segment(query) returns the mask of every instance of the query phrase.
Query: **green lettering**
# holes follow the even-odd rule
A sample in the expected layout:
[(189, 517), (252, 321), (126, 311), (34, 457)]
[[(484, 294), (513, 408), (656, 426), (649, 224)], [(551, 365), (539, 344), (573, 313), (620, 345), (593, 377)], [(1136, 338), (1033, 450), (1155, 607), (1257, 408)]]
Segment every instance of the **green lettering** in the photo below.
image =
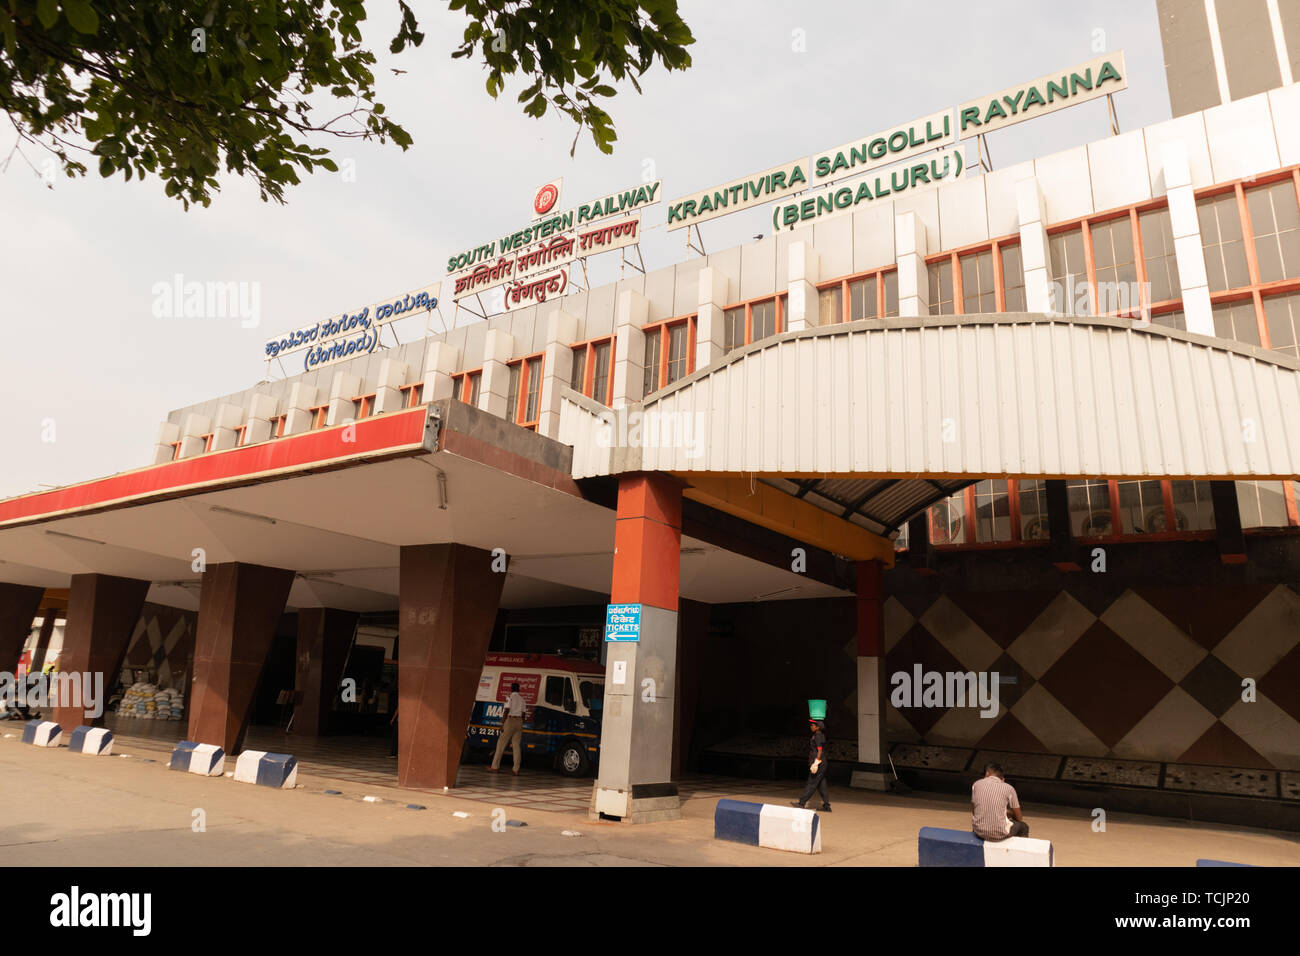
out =
[(976, 126), (982, 125), (979, 116), (979, 108), (975, 106), (962, 109), (960, 119), (960, 126), (962, 133), (966, 130), (967, 126), (972, 124)]
[(828, 157), (824, 156), (818, 158), (815, 164), (816, 175), (820, 178), (824, 178), (830, 174), (830, 161)]
[(923, 181), (927, 183), (930, 181), (926, 164), (922, 163), (911, 167), (911, 177), (913, 186), (919, 181)]
[(776, 192), (786, 188), (785, 175), (784, 171), (777, 171), (770, 178), (769, 192)]
[(1010, 107), (1012, 115), (1017, 115), (1019, 103), (1024, 94), (1023, 90), (1016, 93), (1014, 100), (1009, 97), (1003, 97), (1003, 101)]
[(987, 124), (991, 122), (996, 115), (1005, 119), (1007, 115), (997, 101), (991, 101), (983, 123)]
[(683, 205), (684, 207), (684, 216), (696, 216), (696, 202), (693, 200), (686, 200)]
[(850, 164), (842, 152), (836, 155), (834, 162), (831, 168), (832, 173), (838, 170), (850, 168)]
[(835, 207), (841, 209), (845, 208), (852, 204), (853, 200), (853, 194), (851, 189), (847, 188), (843, 188), (835, 193), (834, 198)]
[(668, 214), (668, 222), (670, 223), (683, 218), (682, 213), (682, 204), (680, 203), (669, 205)]
[(1109, 61), (1105, 61), (1100, 71), (1096, 80), (1096, 84), (1098, 87), (1104, 82), (1108, 80), (1121, 81), (1121, 76)]
[(1076, 73), (1072, 73), (1070, 77), (1070, 89), (1071, 95), (1077, 94), (1079, 88), (1082, 87), (1087, 90), (1092, 90), (1092, 81), (1091, 68), (1087, 68), (1083, 77)]
[(868, 159), (866, 144), (860, 144), (860, 146), (852, 148), (850, 152), (850, 161), (854, 167), (860, 163), (866, 163)]
[[(807, 183), (806, 177), (802, 170), (801, 166), (796, 165), (792, 171), (789, 180), (788, 186), (792, 188), (798, 183)], [(784, 174), (777, 173), (779, 177)]]
[(854, 198), (855, 205), (865, 199), (870, 200), (873, 198), (867, 182), (863, 181), (860, 185)]
[(713, 211), (714, 207), (711, 199), (707, 194), (700, 200), (699, 207), (699, 211), (702, 215), (705, 212)]
[(1048, 90), (1047, 99), (1048, 103), (1053, 102), (1058, 95), (1061, 99), (1068, 98), (1066, 79), (1063, 75), (1059, 85), (1054, 81), (1049, 80), (1047, 84)]
[(1030, 87), (1026, 95), (1024, 103), (1022, 108), (1028, 111), (1029, 107), (1035, 104), (1042, 105), (1046, 105), (1043, 97), (1036, 87)]
[(782, 221), (784, 225), (792, 226), (799, 220), (799, 213), (797, 205), (792, 204), (782, 207)]
[(887, 151), (887, 144), (883, 138), (877, 138), (870, 143), (868, 147), (868, 153), (871, 158), (878, 159), (884, 156)]
[(813, 218), (816, 214), (814, 211), (814, 200), (810, 198), (803, 201), (800, 205), (800, 219), (806, 219)]

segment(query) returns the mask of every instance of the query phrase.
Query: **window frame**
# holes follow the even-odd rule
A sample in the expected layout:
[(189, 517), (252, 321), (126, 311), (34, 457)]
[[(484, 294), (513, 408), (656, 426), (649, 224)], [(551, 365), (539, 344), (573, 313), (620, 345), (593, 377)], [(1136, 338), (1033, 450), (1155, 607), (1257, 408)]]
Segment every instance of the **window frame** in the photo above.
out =
[[(953, 297), (953, 315), (964, 315), (964, 294), (960, 258), (991, 252), (992, 258), (995, 304), (994, 313), (1006, 313), (1005, 294), (1006, 290), (1002, 254), (1004, 248), (1021, 245), (1020, 235), (1013, 234), (931, 255), (925, 258), (927, 286), (928, 287), (930, 267), (948, 260), (952, 271)], [(1022, 290), (1026, 288), (1023, 283), (1023, 256), (1022, 252)], [(883, 300), (883, 285), (878, 293)]]
[[(520, 366), (520, 377), (518, 393), (516, 397), (516, 409), (509, 416), (508, 421), (535, 432), (538, 428), (542, 409), (541, 390), (545, 375), (544, 352), (537, 352), (506, 363), (507, 370), (514, 366)], [(537, 419), (525, 420), (524, 416), (527, 406), (528, 393), (531, 382), (531, 365), (535, 360), (537, 364), (538, 388)]]
[(398, 391), (403, 394), (401, 405), (402, 408), (413, 408), (423, 404), (422, 397), (424, 382), (420, 381), (406, 385), (399, 386)]
[[(744, 308), (744, 342), (733, 344), (731, 351), (753, 344), (753, 306), (775, 302), (774, 311), (775, 311), (773, 336), (778, 335), (785, 331), (786, 319), (785, 312), (788, 305), (788, 292), (780, 292), (731, 303), (722, 308), (723, 319), (725, 324), (727, 313), (738, 308)], [(663, 345), (661, 341), (661, 363), (662, 365)], [(725, 342), (725, 325), (724, 323), (724, 344)]]
[[(617, 355), (617, 337), (612, 334), (574, 343), (571, 347), (574, 360), (582, 362), (582, 385), (581, 394), (606, 406), (612, 406), (614, 390), (614, 372)], [(593, 396), (597, 347), (606, 343), (610, 346), (609, 368), (605, 394), (604, 398)]]
[[(669, 360), (671, 328), (685, 324), (687, 328), (686, 369), (683, 378), (695, 372), (698, 312), (646, 324), (641, 328), (645, 336), (659, 335), (658, 367), (655, 377), (657, 385), (651, 392), (665, 388), (668, 384), (667, 377)], [(780, 327), (782, 306), (778, 303), (777, 307), (778, 319), (778, 328)], [(750, 323), (750, 313), (747, 308), (747, 331)]]
[(891, 273), (897, 275), (897, 264), (892, 264), (874, 269), (852, 274), (818, 284), (816, 288), (819, 298), (822, 291), (839, 287), (841, 299), (840, 308), (840, 316), (836, 324), (849, 322), (850, 300), (849, 287), (851, 283), (870, 278), (876, 278), (876, 318), (885, 318), (885, 276)]

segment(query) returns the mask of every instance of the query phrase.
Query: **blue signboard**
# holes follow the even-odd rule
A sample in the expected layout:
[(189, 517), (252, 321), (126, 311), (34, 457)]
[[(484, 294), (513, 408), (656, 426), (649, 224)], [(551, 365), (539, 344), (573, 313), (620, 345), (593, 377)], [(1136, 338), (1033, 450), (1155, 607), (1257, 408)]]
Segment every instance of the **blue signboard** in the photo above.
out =
[(612, 604), (607, 606), (605, 637), (606, 642), (639, 642), (641, 625), (641, 616), (642, 604)]

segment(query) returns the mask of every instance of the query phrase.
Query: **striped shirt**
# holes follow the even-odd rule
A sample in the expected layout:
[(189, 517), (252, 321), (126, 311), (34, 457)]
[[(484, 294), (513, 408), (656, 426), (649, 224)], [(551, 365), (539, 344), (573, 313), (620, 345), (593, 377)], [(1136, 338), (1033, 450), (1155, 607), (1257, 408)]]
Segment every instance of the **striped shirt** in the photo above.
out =
[(975, 782), (972, 787), (972, 829), (976, 836), (988, 840), (1001, 840), (1009, 834), (1011, 825), (1008, 809), (1019, 809), (1019, 804), (1015, 789), (998, 776), (987, 776)]

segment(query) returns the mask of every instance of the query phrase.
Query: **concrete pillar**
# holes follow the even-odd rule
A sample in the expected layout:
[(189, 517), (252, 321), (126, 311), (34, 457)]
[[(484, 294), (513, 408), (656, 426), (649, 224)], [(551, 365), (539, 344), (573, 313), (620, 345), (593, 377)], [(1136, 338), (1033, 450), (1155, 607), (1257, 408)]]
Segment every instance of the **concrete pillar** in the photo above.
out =
[(663, 474), (631, 473), (619, 477), (611, 603), (641, 605), (640, 638), (635, 642), (608, 643), (604, 711), (602, 722), (599, 774), (592, 813), (636, 823), (681, 818), (677, 785), (671, 782), (677, 690), (678, 599), (680, 562), (682, 483)]
[(1215, 336), (1207, 273), (1186, 146), (1182, 141), (1169, 141), (1162, 146), (1162, 162), (1185, 319), (1188, 331), (1210, 336)]
[(30, 671), (35, 672), (41, 671), (51, 643), (58, 613), (58, 608), (46, 608), (41, 611), (42, 623), (35, 645), (32, 652)]
[[(1026, 299), (1026, 311), (1047, 313), (1062, 310), (1065, 304), (1055, 302), (1051, 284), (1051, 266), (1048, 242), (1045, 202), (1036, 178), (1030, 177), (1020, 181), (1015, 185)], [(1072, 302), (1072, 291), (1069, 295)]]
[(730, 301), (730, 279), (717, 267), (707, 267), (699, 271), (699, 293), (696, 334), (696, 355), (695, 368), (700, 369), (722, 359), (725, 339), (724, 308)]
[(924, 223), (913, 211), (895, 216), (895, 242), (898, 282), (899, 317), (916, 317), (929, 315), (928, 286), (928, 273), (925, 261), (927, 253), (927, 237)]
[(577, 317), (563, 311), (557, 311), (548, 318), (547, 337), (543, 365), (543, 379), (540, 396), (539, 433), (552, 438), (558, 438), (560, 414), (561, 391), (571, 383), (575, 355), (571, 346), (577, 337)]
[(154, 464), (160, 464), (172, 461), (174, 457), (174, 443), (180, 439), (180, 426), (170, 422), (163, 422), (159, 424), (154, 454)]
[(331, 705), (339, 687), (359, 617), (358, 613), (331, 608), (302, 608), (297, 614), (297, 653), (295, 673), (295, 707), (292, 734), (318, 737), (326, 728)]
[(440, 789), (455, 786), (457, 770), (506, 575), (504, 571), (494, 569), (492, 552), (457, 544), (403, 546), (400, 553), (399, 594), (399, 638), (402, 650), (398, 661), (399, 706), (398, 715), (399, 786)]
[(185, 417), (181, 430), (179, 458), (187, 458), (203, 453), (205, 445), (203, 436), (211, 432), (211, 421), (209, 417), (195, 413), (191, 413)]
[(381, 364), (375, 390), (376, 396), (372, 414), (381, 414), (402, 409), (405, 397), (400, 387), (406, 384), (407, 368), (405, 364), (392, 359), (386, 359)]
[(243, 422), (244, 413), (240, 406), (226, 403), (219, 406), (217, 415), (213, 424), (213, 443), (212, 450), (222, 450), (236, 447), (237, 434), (236, 430)]
[(813, 327), (819, 324), (819, 306), (817, 284), (820, 279), (820, 258), (815, 249), (808, 242), (795, 242), (789, 246), (788, 289), (788, 313), (785, 317), (784, 330), (789, 331)]
[(858, 735), (858, 760), (851, 777), (851, 787), (885, 791), (893, 775), (887, 768), (886, 710), (888, 699), (885, 660), (883, 610), (884, 600), (882, 566), (878, 560), (856, 561), (857, 703)]
[(450, 377), (461, 369), (461, 356), (459, 348), (444, 342), (433, 342), (428, 346), (423, 377), (423, 397), (426, 402), (450, 398), (454, 398), (459, 401), (461, 396), (453, 393), (455, 384)]
[[(142, 580), (98, 574), (72, 575), (63, 645), (59, 660), (60, 673), (102, 674), (104, 700), (116, 685), (126, 651), (141, 613), (150, 582)], [(72, 702), (64, 699), (65, 706), (52, 707), (53, 719), (68, 733), (79, 725), (102, 722), (86, 715), (84, 706), (66, 706)]]
[(619, 295), (616, 305), (614, 322), (615, 356), (612, 407), (619, 408), (641, 401), (644, 396), (645, 335), (641, 328), (648, 320), (649, 299), (631, 290), (625, 290)]
[(16, 672), (16, 665), (29, 634), (45, 590), (39, 587), (5, 583), (0, 583), (0, 671)]
[(294, 578), (294, 571), (236, 562), (209, 565), (203, 573), (195, 642), (193, 683), (189, 692), (189, 740), (221, 746), (229, 755), (237, 754), (242, 745), (257, 685)]
[(1044, 483), (1050, 539), (1049, 556), (1054, 566), (1059, 570), (1069, 572), (1080, 571), (1072, 535), (1068, 498), (1068, 483), (1063, 480), (1049, 480)]
[(483, 367), (478, 408), (513, 422), (515, 409), (508, 409), (509, 373), (508, 364), (513, 356), (514, 340), (510, 334), (500, 329), (490, 329), (485, 336)]
[(315, 386), (307, 385), (301, 382), (295, 382), (291, 388), (286, 411), (285, 435), (297, 434), (311, 430), (312, 418), (311, 408), (317, 404), (317, 390)]
[(273, 396), (264, 394), (254, 394), (250, 400), (249, 413), (245, 438), (245, 444), (253, 444), (269, 440), (274, 434), (271, 419), (277, 416), (279, 405), (279, 400)]
[(362, 392), (362, 379), (358, 376), (345, 373), (337, 373), (334, 378), (331, 386), (326, 425), (333, 426), (356, 420), (356, 410), (353, 399)]
[(1237, 483), (1230, 481), (1211, 481), (1210, 487), (1215, 526), (1216, 542), (1222, 564), (1242, 564), (1246, 562), (1246, 549), (1240, 514), (1240, 505), (1237, 492)]

